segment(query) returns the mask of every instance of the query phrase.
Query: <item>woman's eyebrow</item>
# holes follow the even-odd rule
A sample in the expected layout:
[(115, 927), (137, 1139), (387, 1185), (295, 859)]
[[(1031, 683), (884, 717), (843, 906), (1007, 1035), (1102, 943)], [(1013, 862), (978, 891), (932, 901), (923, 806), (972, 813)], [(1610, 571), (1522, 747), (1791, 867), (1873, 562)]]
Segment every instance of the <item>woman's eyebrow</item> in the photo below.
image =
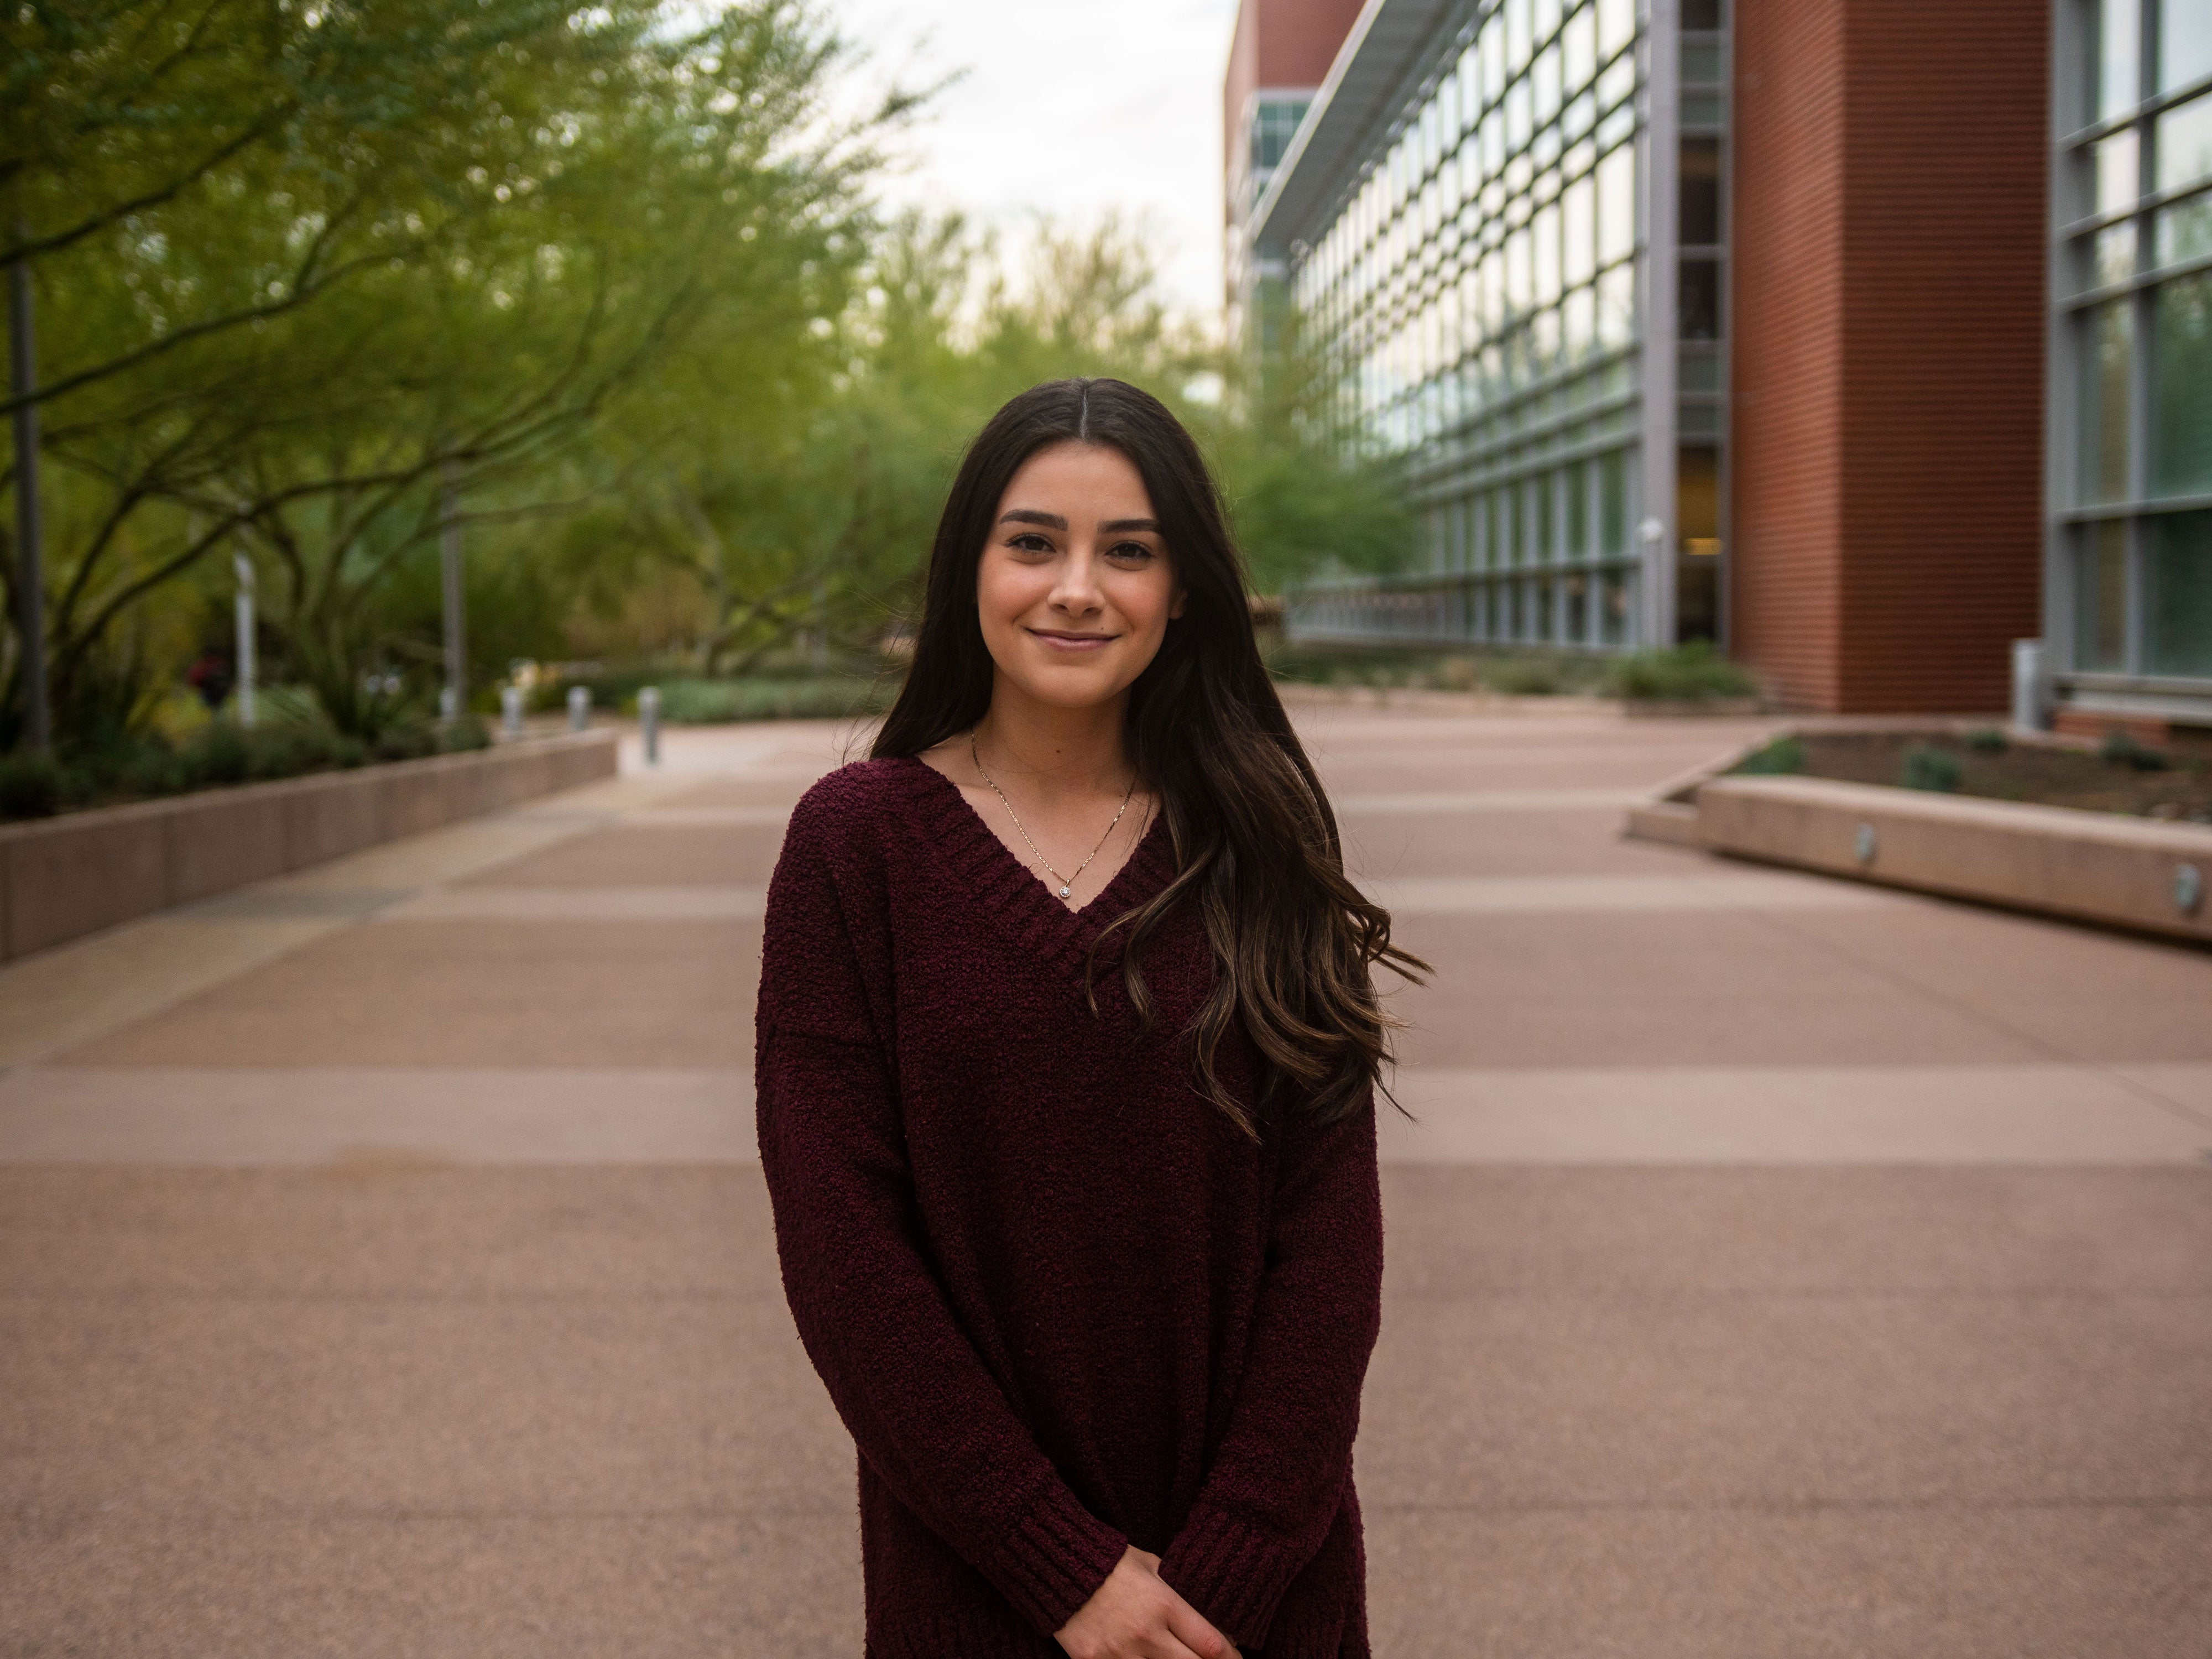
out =
[(1134, 532), (1158, 532), (1160, 527), (1158, 520), (1149, 518), (1129, 518), (1103, 522), (1099, 527), (1101, 533)]
[(1060, 515), (1036, 510), (1018, 508), (1010, 510), (1002, 514), (999, 522), (1032, 524), (1065, 532), (1068, 527), (1067, 520)]

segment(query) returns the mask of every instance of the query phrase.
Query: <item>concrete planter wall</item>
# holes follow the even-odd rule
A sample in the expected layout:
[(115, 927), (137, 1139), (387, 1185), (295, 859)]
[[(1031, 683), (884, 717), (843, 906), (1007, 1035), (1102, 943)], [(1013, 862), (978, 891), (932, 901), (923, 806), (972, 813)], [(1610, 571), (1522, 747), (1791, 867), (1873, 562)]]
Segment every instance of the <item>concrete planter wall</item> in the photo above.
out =
[(2029, 805), (1810, 778), (1727, 776), (1705, 782), (1696, 789), (1694, 840), (1717, 852), (2212, 943), (2212, 829), (2061, 807)]
[(615, 774), (617, 736), (604, 732), (529, 740), (479, 750), (234, 787), (0, 827), (0, 960), (13, 959), (137, 916), (314, 865), (373, 844), (412, 835)]

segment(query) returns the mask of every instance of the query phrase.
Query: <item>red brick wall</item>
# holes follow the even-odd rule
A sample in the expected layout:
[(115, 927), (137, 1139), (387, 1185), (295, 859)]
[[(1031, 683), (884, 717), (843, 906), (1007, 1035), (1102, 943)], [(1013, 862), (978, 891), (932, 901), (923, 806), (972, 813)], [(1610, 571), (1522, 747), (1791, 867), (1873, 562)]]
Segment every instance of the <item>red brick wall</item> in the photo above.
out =
[(2047, 17), (2017, 0), (1737, 0), (1734, 155), (1730, 645), (1796, 706), (1847, 712), (1996, 711), (2008, 702), (2009, 641), (2039, 629)]
[(1261, 88), (1318, 88), (1325, 79), (1337, 52), (1363, 8), (1363, 0), (1240, 0), (1224, 87), (1225, 146), (1239, 133), (1238, 118), (1249, 95)]

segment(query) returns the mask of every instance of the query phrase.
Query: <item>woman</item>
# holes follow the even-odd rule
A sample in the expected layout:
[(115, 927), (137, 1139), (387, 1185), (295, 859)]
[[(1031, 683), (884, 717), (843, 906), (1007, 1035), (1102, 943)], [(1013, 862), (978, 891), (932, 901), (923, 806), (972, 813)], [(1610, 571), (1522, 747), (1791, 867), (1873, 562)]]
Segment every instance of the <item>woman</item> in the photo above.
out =
[(1258, 658), (1240, 567), (1197, 447), (1162, 404), (1121, 381), (1048, 383), (1012, 399), (976, 438), (956, 478), (936, 537), (912, 666), (868, 758), (824, 777), (796, 805), (769, 890), (757, 1028), (757, 1124), (787, 1296), (800, 1335), (858, 1446), (868, 1655), (873, 1659), (991, 1659), (1065, 1651), (1080, 1659), (1364, 1655), (1364, 1554), (1350, 1464), (1362, 1381), (1378, 1324), (1381, 1244), (1372, 1100), (1390, 1026), (1370, 983), (1376, 960), (1410, 977), (1427, 965), (1390, 945), (1389, 919), (1345, 878), (1334, 817)]

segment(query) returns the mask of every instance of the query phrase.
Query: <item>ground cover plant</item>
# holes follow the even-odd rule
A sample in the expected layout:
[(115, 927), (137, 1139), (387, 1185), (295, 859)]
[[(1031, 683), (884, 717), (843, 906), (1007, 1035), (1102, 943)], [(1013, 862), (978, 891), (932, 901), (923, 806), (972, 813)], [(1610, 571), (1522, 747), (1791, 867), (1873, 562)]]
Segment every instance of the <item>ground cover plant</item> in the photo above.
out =
[(491, 735), (482, 720), (470, 714), (453, 721), (392, 726), (370, 743), (344, 733), (326, 723), (296, 719), (245, 728), (228, 720), (211, 720), (180, 740), (154, 731), (99, 748), (77, 748), (54, 754), (20, 749), (0, 756), (0, 821), (40, 817), (67, 811), (122, 804), (215, 788), (489, 747)]
[(1736, 775), (1792, 775), (2212, 824), (2212, 738), (2181, 735), (2164, 747), (2148, 745), (2119, 732), (2099, 748), (2010, 740), (1996, 727), (1978, 727), (1954, 732), (1802, 731), (1776, 739), (1735, 765)]

